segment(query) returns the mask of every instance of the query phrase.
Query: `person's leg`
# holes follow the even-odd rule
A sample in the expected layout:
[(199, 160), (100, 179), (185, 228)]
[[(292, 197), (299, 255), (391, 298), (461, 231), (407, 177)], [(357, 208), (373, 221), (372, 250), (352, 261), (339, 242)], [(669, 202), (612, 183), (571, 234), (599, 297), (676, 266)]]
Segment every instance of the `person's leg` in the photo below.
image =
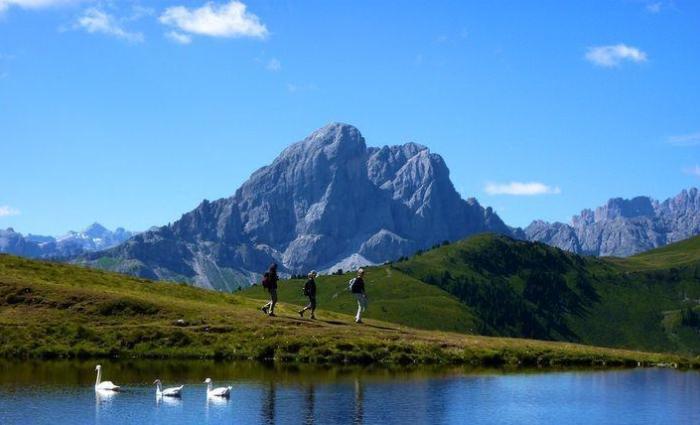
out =
[(311, 318), (314, 319), (315, 319), (316, 300), (316, 298), (314, 297), (310, 297), (310, 302), (309, 307), (311, 310)]
[(274, 315), (274, 311), (277, 301), (277, 291), (278, 290), (274, 289), (270, 291), (271, 297), (269, 312), (270, 315)]
[(271, 301), (268, 301), (266, 304), (265, 303), (261, 309), (265, 314), (268, 314), (270, 305), (271, 305)]
[(358, 305), (358, 309), (355, 317), (355, 321), (359, 323), (360, 321), (361, 323), (361, 316), (363, 309), (363, 307), (362, 294), (355, 294), (355, 296), (357, 300)]
[[(303, 316), (304, 318), (303, 313), (311, 308), (311, 303), (310, 303), (304, 307), (298, 312), (303, 319)], [(311, 300), (310, 296), (309, 299)]]

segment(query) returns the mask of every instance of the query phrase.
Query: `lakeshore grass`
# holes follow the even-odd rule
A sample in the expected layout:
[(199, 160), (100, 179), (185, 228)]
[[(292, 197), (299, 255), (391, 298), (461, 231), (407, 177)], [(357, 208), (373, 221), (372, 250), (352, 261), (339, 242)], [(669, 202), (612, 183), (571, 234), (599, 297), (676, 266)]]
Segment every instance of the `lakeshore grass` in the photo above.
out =
[(393, 323), (370, 319), (363, 325), (353, 324), (351, 316), (322, 309), (318, 312), (319, 320), (300, 319), (295, 311), (301, 306), (282, 302), (275, 318), (266, 317), (258, 309), (260, 300), (237, 294), (220, 293), (167, 282), (156, 282), (73, 266), (0, 255), (0, 356), (11, 358), (90, 358), (94, 357), (248, 359), (285, 363), (402, 365), (409, 364), (451, 364), (549, 366), (575, 365), (580, 366), (625, 366), (664, 363), (697, 368), (700, 359), (674, 355), (595, 347), (576, 344), (511, 338), (497, 338), (430, 330), (420, 330)]

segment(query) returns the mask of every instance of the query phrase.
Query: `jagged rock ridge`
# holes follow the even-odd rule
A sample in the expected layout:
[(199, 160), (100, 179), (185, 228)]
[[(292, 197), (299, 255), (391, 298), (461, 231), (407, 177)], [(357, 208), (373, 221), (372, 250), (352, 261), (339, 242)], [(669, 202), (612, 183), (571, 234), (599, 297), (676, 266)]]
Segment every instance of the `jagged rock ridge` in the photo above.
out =
[(697, 188), (682, 191), (676, 196), (661, 202), (642, 196), (631, 199), (613, 198), (604, 205), (593, 210), (585, 209), (578, 215), (573, 217), (570, 224), (535, 221), (524, 230), (527, 240), (539, 241), (579, 254), (602, 256), (627, 256), (675, 242), (700, 234), (700, 194)]
[(230, 290), (253, 281), (273, 261), (279, 263), (282, 271), (292, 273), (378, 263), (410, 254), (444, 240), (456, 240), (474, 233), (488, 231), (508, 234), (512, 232), (490, 208), (482, 208), (475, 199), (462, 200), (449, 179), (449, 171), (442, 157), (415, 143), (369, 149), (358, 129), (350, 125), (335, 123), (319, 129), (303, 140), (288, 147), (269, 165), (258, 170), (229, 198), (204, 202), (172, 224), (140, 234), (116, 248), (89, 256), (86, 263), (151, 278), (183, 280), (204, 287)]

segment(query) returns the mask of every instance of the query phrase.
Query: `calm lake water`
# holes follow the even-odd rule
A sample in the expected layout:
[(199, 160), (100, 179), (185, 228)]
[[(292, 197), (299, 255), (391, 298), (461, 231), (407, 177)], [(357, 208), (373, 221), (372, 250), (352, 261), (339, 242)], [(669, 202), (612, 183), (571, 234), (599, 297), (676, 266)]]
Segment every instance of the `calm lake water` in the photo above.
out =
[[(256, 364), (219, 364), (212, 362), (104, 361), (102, 378), (123, 386), (124, 392), (109, 396), (96, 395), (93, 387), (95, 362), (46, 362), (0, 363), (0, 424), (169, 424), (463, 424), (700, 424), (700, 373), (661, 369), (645, 369), (606, 371), (520, 372), (422, 369), (406, 372), (347, 369), (317, 369), (271, 368)], [(166, 385), (185, 384), (182, 399), (157, 401), (151, 382), (158, 376)], [(234, 386), (230, 400), (207, 400), (203, 380), (211, 376), (215, 384)]]

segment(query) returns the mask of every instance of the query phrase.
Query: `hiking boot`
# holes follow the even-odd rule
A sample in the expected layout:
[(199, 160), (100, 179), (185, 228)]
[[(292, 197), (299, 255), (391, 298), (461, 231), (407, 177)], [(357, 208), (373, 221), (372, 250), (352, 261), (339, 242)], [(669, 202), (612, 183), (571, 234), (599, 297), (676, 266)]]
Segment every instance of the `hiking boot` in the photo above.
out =
[[(302, 319), (304, 316), (304, 310), (300, 310), (299, 312), (298, 310), (298, 313)], [(312, 317), (313, 319), (313, 316)]]
[(361, 319), (357, 319), (356, 318), (355, 323), (360, 324), (362, 324), (363, 323)]
[(317, 320), (316, 319), (315, 315), (312, 314), (310, 318), (313, 320)]
[(276, 317), (276, 314), (272, 312), (267, 315), (270, 317)]
[(267, 306), (263, 306), (261, 309), (261, 310), (264, 314), (268, 314), (268, 308)]

